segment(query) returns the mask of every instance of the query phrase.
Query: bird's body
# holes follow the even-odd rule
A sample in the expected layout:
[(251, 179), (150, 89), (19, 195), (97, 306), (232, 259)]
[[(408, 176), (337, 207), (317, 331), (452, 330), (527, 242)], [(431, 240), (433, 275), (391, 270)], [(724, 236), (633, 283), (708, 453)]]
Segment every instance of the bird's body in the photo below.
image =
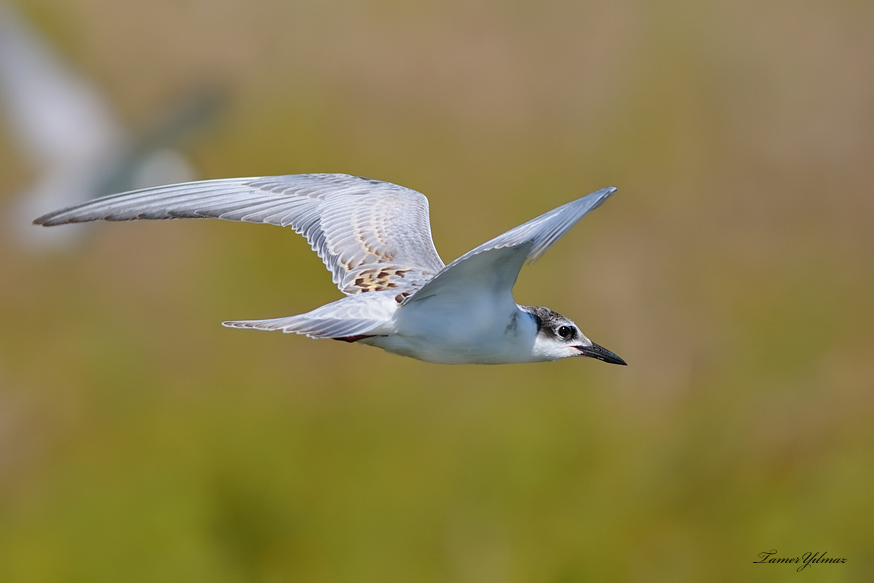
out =
[(485, 299), (468, 304), (461, 310), (447, 302), (441, 305), (440, 298), (436, 296), (424, 302), (415, 302), (403, 308), (391, 297), (388, 303), (394, 302), (393, 313), (386, 327), (387, 334), (364, 338), (359, 342), (382, 348), (386, 351), (431, 362), (447, 364), (479, 363), (484, 364), (498, 364), (535, 361), (532, 350), (537, 331), (536, 323), (533, 317), (518, 307), (512, 300), (491, 302)]
[(213, 218), (288, 226), (307, 238), (346, 297), (303, 314), (273, 319), (224, 322), (229, 327), (274, 330), (372, 345), (397, 354), (437, 363), (456, 364), (468, 363), (491, 364), (543, 361), (573, 356), (588, 356), (616, 364), (626, 364), (621, 358), (587, 339), (572, 321), (546, 308), (517, 305), (511, 292), (522, 265), (539, 257), (583, 216), (603, 202), (616, 189), (606, 188), (557, 208), (499, 236), (444, 266), (431, 240), (427, 200), (421, 193), (387, 182), (341, 174), (304, 174), (272, 177), (213, 180), (156, 187), (96, 199), (44, 215), (34, 222), (46, 226), (98, 220)]

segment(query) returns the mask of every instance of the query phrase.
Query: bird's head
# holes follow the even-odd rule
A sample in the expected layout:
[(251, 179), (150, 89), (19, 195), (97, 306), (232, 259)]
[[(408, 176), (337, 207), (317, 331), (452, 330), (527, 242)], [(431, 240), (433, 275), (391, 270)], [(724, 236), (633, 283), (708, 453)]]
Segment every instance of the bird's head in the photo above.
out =
[(532, 350), (535, 359), (550, 361), (568, 357), (585, 356), (597, 359), (612, 364), (627, 365), (621, 357), (591, 341), (582, 333), (573, 321), (548, 308), (543, 307), (519, 306), (534, 318), (537, 328), (537, 332)]

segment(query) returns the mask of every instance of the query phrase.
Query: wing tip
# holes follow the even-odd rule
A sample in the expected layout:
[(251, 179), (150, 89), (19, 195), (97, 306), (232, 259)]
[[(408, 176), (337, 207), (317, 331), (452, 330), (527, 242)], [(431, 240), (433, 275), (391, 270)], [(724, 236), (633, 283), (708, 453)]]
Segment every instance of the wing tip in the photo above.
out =
[(33, 220), (32, 224), (37, 226), (48, 227), (71, 223), (72, 221), (68, 219), (66, 220), (58, 218), (58, 214), (53, 212), (41, 216)]
[(618, 191), (618, 187), (608, 186), (591, 193), (567, 205), (567, 206), (574, 205), (578, 203), (586, 204), (587, 202), (592, 204), (561, 233), (556, 237), (550, 237), (534, 245), (525, 262), (529, 264), (534, 262), (538, 259), (572, 226), (578, 222), (585, 214), (599, 207), (605, 200)]
[(65, 209), (60, 211), (50, 213), (41, 216), (33, 220), (32, 224), (37, 226), (48, 227), (70, 224), (74, 224), (90, 222), (101, 220), (111, 221), (116, 220), (129, 220), (127, 219), (118, 219), (111, 216), (92, 217), (84, 216), (75, 216), (77, 215), (68, 216), (69, 209)]

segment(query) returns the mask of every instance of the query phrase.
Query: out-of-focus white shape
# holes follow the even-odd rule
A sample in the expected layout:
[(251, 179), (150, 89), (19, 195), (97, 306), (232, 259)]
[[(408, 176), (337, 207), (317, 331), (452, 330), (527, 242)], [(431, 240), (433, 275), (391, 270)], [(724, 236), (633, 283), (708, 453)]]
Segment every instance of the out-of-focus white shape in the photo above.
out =
[(19, 16), (10, 5), (0, 5), (0, 86), (9, 115), (7, 123), (14, 132), (24, 152), (35, 165), (54, 165), (76, 158), (86, 159), (90, 156), (102, 155), (108, 147), (118, 146), (124, 139), (124, 131), (99, 92), (65, 66), (49, 47)]
[(34, 184), (21, 193), (7, 212), (11, 233), (23, 247), (67, 246), (83, 232), (32, 229), (33, 218), (58, 207), (74, 204), (116, 191), (189, 180), (195, 177), (192, 167), (182, 155), (169, 148), (189, 131), (214, 117), (221, 96), (214, 90), (201, 91), (177, 104), (141, 136), (134, 136), (122, 125), (99, 90), (73, 71), (11, 5), (0, 2), (0, 104), (8, 127), (27, 161), (40, 174)]
[(164, 148), (154, 152), (143, 160), (135, 169), (130, 182), (132, 189), (139, 189), (162, 184), (168, 182), (186, 182), (194, 180), (196, 176), (194, 168), (182, 154), (172, 148)]

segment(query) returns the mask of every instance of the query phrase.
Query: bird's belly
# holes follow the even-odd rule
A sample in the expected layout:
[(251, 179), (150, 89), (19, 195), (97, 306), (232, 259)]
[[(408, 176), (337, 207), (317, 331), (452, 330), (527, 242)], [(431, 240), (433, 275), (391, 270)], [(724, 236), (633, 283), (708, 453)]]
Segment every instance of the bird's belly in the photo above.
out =
[(486, 345), (477, 345), (469, 343), (446, 342), (439, 338), (430, 337), (392, 335), (385, 337), (376, 337), (362, 340), (361, 343), (372, 345), (383, 349), (388, 352), (428, 362), (444, 364), (503, 364), (513, 362), (520, 362), (521, 360), (508, 355), (506, 350), (496, 350)]
[(491, 306), (472, 312), (456, 315), (426, 310), (419, 312), (410, 311), (397, 321), (396, 333), (388, 336), (370, 338), (361, 342), (382, 348), (387, 351), (429, 362), (448, 364), (499, 364), (530, 361), (533, 343), (536, 332), (536, 325), (513, 304), (512, 311)]

